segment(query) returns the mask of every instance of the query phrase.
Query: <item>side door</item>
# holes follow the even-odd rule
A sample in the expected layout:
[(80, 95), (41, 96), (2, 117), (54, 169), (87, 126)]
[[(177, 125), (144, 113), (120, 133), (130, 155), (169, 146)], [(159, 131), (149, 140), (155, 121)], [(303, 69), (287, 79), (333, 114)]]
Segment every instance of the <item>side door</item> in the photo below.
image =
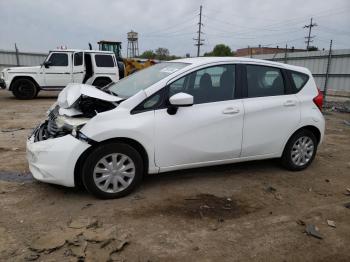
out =
[(113, 54), (112, 54), (96, 53), (98, 54), (94, 54), (94, 74), (95, 78), (99, 77), (100, 76), (108, 77), (113, 80), (111, 81), (116, 81), (119, 79), (118, 74), (118, 68)]
[(65, 52), (52, 52), (49, 56), (47, 60), (50, 64), (44, 68), (43, 72), (45, 77), (45, 83), (46, 87), (51, 88), (61, 88), (65, 87), (68, 83), (72, 82), (72, 60), (71, 53)]
[(293, 131), (300, 121), (300, 111), (298, 99), (294, 94), (289, 94), (289, 85), (288, 78), (285, 72), (281, 68), (260, 65), (248, 64), (245, 66), (246, 86), (244, 92), (246, 97), (243, 101), (245, 110), (242, 149), (242, 157), (248, 157), (268, 155), (279, 155), (283, 150), (284, 144), (291, 135)]
[(84, 53), (82, 52), (74, 52), (73, 57), (73, 67), (72, 74), (73, 78), (72, 79), (74, 83), (82, 83), (85, 75), (86, 71), (84, 63)]
[(242, 134), (244, 112), (242, 100), (235, 97), (237, 93), (236, 80), (236, 65), (218, 65), (201, 69), (187, 75), (168, 84), (165, 96), (167, 101), (173, 95), (180, 92), (191, 94), (194, 98), (194, 105), (187, 107), (179, 107), (176, 114), (172, 115), (167, 112), (167, 108), (155, 110), (155, 162), (157, 166), (164, 170), (170, 170), (177, 166), (198, 166), (204, 163), (212, 162), (213, 163), (240, 157), (241, 150)]

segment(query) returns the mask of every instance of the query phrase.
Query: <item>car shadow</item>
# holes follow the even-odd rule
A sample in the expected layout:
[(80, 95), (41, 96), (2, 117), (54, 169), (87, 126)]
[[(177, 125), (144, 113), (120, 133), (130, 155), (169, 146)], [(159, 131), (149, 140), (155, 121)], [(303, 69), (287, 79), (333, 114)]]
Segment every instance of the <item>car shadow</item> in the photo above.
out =
[[(164, 183), (175, 183), (179, 181), (197, 179), (204, 180), (213, 178), (218, 179), (222, 179), (233, 176), (242, 176), (246, 177), (248, 176), (252, 179), (258, 175), (278, 173), (279, 171), (283, 170), (279, 163), (278, 159), (271, 159), (267, 160), (252, 161), (230, 164), (211, 166), (176, 171), (166, 172), (158, 174), (149, 174), (144, 177), (140, 188), (136, 190), (136, 194), (142, 192), (142, 189), (152, 190), (153, 187), (158, 187)], [(54, 189), (53, 194), (58, 194), (65, 197), (78, 199), (93, 198), (84, 188), (74, 187), (76, 188), (71, 188), (53, 184), (48, 184), (37, 181), (36, 182), (29, 172), (30, 179), (26, 180), (29, 182), (33, 182), (41, 187)], [(130, 194), (131, 198), (134, 194)], [(285, 172), (291, 172), (285, 170)]]
[(269, 171), (274, 172), (283, 170), (278, 159), (270, 159), (266, 160), (260, 160), (229, 164), (212, 166), (196, 168), (167, 172), (156, 174), (149, 174), (145, 176), (143, 183), (148, 187), (154, 185), (163, 181), (169, 181), (181, 179), (188, 179), (199, 178), (203, 179), (210, 178), (221, 178), (230, 176), (251, 175), (256, 175), (256, 173)]

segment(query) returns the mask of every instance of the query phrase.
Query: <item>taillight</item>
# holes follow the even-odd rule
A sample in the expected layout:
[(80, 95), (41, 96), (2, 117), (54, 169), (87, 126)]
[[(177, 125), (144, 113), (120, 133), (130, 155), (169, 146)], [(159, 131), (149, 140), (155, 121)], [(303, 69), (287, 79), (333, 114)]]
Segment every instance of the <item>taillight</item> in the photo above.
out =
[(317, 107), (321, 110), (322, 110), (323, 102), (323, 95), (321, 91), (317, 88), (318, 90), (318, 94), (314, 99), (313, 97), (313, 101)]

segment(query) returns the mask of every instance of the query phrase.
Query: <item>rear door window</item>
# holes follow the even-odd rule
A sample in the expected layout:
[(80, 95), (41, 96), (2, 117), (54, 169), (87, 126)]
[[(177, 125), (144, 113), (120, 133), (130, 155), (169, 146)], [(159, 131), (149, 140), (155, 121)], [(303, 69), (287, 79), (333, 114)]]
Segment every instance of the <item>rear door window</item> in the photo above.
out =
[(100, 54), (96, 55), (98, 54), (95, 55), (96, 66), (99, 67), (112, 67), (116, 66), (114, 64), (113, 57), (110, 55)]
[(79, 53), (74, 53), (74, 66), (78, 66), (83, 65), (83, 52), (77, 52)]
[(247, 79), (248, 97), (257, 97), (272, 96), (285, 95), (285, 89), (283, 76), (281, 70), (278, 68), (256, 65), (246, 65), (247, 73)]

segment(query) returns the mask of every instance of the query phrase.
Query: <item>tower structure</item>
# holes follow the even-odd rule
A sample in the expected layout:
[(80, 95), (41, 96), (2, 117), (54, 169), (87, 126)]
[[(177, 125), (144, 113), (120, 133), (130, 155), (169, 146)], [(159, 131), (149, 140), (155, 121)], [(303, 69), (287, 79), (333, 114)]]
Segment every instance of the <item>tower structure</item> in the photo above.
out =
[(138, 33), (131, 30), (131, 31), (127, 33), (128, 46), (127, 47), (127, 57), (130, 58), (136, 57), (139, 56), (138, 41)]

